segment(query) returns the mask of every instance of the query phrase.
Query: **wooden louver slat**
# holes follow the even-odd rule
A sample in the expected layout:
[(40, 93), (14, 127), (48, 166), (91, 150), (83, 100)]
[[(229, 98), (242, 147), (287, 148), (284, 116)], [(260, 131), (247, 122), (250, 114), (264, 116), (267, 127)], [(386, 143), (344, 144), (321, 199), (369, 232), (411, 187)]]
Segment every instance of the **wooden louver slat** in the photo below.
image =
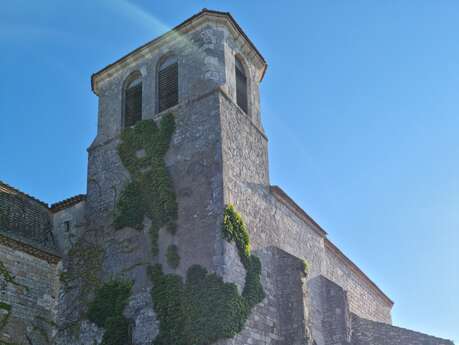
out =
[(127, 127), (133, 126), (134, 124), (142, 119), (142, 82), (131, 87), (126, 90), (125, 101), (125, 117), (124, 126)]
[(173, 106), (178, 103), (178, 63), (174, 63), (170, 65), (159, 71), (158, 81), (159, 93), (158, 91), (159, 99), (159, 110), (160, 112)]
[(244, 112), (247, 113), (248, 108), (247, 104), (247, 80), (245, 75), (237, 68), (236, 69), (236, 95), (237, 103)]

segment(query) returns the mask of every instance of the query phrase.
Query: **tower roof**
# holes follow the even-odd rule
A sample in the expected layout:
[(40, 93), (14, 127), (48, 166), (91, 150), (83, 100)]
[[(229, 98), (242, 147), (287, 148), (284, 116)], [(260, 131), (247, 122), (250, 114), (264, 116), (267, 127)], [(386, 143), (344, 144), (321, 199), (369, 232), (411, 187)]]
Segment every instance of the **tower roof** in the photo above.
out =
[(222, 22), (226, 24), (226, 25), (236, 37), (238, 36), (242, 38), (253, 52), (253, 56), (261, 67), (260, 81), (262, 80), (267, 68), (267, 64), (264, 58), (236, 21), (230, 13), (211, 10), (205, 8), (198, 13), (192, 16), (171, 30), (139, 47), (121, 58), (105, 67), (92, 75), (91, 80), (91, 86), (93, 91), (95, 92), (95, 86), (98, 79), (104, 75), (110, 75), (118, 70), (118, 69), (127, 65), (132, 61), (140, 57), (149, 50), (153, 48), (157, 45), (173, 37), (175, 33), (186, 33), (190, 31), (205, 20), (213, 20), (220, 23)]

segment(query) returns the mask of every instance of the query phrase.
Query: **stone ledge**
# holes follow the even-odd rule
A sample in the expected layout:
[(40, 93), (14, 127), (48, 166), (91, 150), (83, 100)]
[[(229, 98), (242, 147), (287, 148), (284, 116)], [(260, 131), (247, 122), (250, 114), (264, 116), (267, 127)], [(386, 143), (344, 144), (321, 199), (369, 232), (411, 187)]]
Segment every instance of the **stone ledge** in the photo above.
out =
[(11, 234), (6, 234), (2, 231), (0, 231), (0, 244), (4, 245), (13, 249), (18, 250), (46, 261), (51, 264), (57, 264), (61, 259), (61, 255), (54, 251), (47, 249), (38, 247), (37, 245), (29, 243), (22, 239), (15, 239)]
[(272, 195), (283, 204), (288, 208), (308, 225), (317, 233), (322, 237), (325, 237), (328, 233), (318, 224), (292, 199), (278, 186), (270, 186), (270, 190)]
[(391, 308), (393, 307), (394, 303), (367, 275), (354, 263), (337, 247), (329, 240), (325, 238), (324, 246), (325, 244), (325, 249), (330, 251), (334, 254), (348, 267), (356, 274), (366, 282), (367, 282), (372, 290), (385, 301), (387, 305)]

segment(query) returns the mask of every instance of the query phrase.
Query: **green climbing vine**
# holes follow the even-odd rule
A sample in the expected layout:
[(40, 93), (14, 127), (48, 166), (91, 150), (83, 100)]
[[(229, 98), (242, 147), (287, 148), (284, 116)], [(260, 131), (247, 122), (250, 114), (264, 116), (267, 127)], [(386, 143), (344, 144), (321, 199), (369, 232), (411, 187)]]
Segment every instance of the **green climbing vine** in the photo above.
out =
[(90, 303), (87, 315), (89, 320), (105, 330), (101, 345), (124, 345), (129, 343), (129, 322), (123, 314), (123, 311), (127, 304), (131, 293), (132, 283), (126, 281), (114, 280), (106, 283), (96, 290), (95, 299)]
[(153, 120), (140, 121), (133, 127), (126, 128), (121, 135), (121, 142), (118, 147), (119, 156), (125, 168), (130, 172), (131, 180), (122, 191), (115, 210), (114, 223), (115, 228), (131, 227), (142, 230), (145, 215), (151, 220), (150, 232), (152, 243), (152, 250), (154, 255), (158, 255), (158, 246), (157, 242), (160, 228), (166, 226), (171, 233), (175, 233), (175, 220), (177, 216), (177, 205), (173, 185), (164, 161), (164, 157), (168, 150), (171, 137), (175, 129), (174, 115), (170, 114), (162, 118), (158, 127)]
[(1, 276), (2, 280), (0, 283), (0, 289), (3, 290), (5, 289), (7, 284), (12, 284), (18, 286), (23, 286), (17, 282), (15, 278), (7, 268), (4, 263), (0, 260), (0, 278)]
[(249, 236), (247, 228), (239, 213), (236, 212), (233, 205), (228, 205), (225, 209), (224, 213), (223, 230), (223, 237), (229, 242), (235, 242), (236, 247), (237, 247), (240, 259), (246, 271), (245, 285), (242, 294), (250, 309), (251, 308), (263, 300), (265, 295), (260, 279), (261, 273), (261, 263), (258, 257), (251, 255)]
[[(15, 276), (10, 272), (2, 261), (0, 261), (0, 291), (6, 290), (8, 284), (11, 284), (17, 287), (22, 287), (25, 291), (29, 291), (28, 287), (17, 282)], [(0, 309), (1, 313), (0, 318), (0, 333), (6, 327), (10, 318), (12, 314), (12, 306), (5, 302), (0, 302)], [(0, 345), (19, 345), (17, 344), (4, 341), (0, 340)]]
[(237, 285), (223, 282), (222, 278), (213, 273), (208, 273), (203, 267), (196, 265), (189, 268), (185, 282), (181, 276), (173, 274), (164, 274), (159, 264), (151, 268), (151, 278), (155, 285), (152, 291), (152, 297), (156, 312), (160, 322), (160, 331), (153, 345), (208, 345), (222, 338), (231, 338), (241, 331), (248, 316), (249, 308), (238, 292)]
[[(29, 289), (27, 287), (17, 282), (15, 276), (10, 272), (2, 261), (0, 261), (0, 290), (2, 291), (6, 290), (8, 284), (12, 284), (18, 287), (22, 287), (27, 290)], [(0, 318), (0, 331), (2, 331), (7, 325), (11, 315), (12, 310), (12, 306), (5, 302), (0, 302), (0, 309), (1, 313)], [(0, 345), (2, 345), (1, 343), (0, 341)]]
[(309, 264), (307, 260), (303, 260), (302, 263), (302, 270), (304, 275), (307, 276), (309, 273)]
[(175, 245), (171, 245), (167, 247), (166, 257), (167, 261), (170, 267), (174, 268), (174, 269), (178, 267), (180, 263), (180, 257), (178, 253), (178, 247)]
[(31, 325), (30, 326), (32, 333), (39, 337), (43, 342), (41, 343), (49, 345), (53, 344), (53, 333), (58, 327), (56, 323), (52, 320), (48, 318), (44, 317), (40, 315), (36, 315)]
[(240, 295), (236, 285), (232, 283), (225, 283), (222, 278), (214, 273), (209, 273), (202, 266), (194, 265), (188, 269), (185, 282), (180, 275), (170, 274), (164, 274), (160, 265), (153, 266), (149, 272), (154, 285), (151, 294), (160, 323), (160, 331), (153, 345), (165, 345), (169, 344), (182, 345), (206, 345), (223, 338), (232, 338), (241, 331), (253, 307), (262, 301), (265, 296), (260, 280), (261, 272), (261, 264), (258, 258), (250, 253), (249, 236), (245, 225), (232, 206), (228, 206), (225, 210), (223, 233), (226, 240), (236, 242), (241, 261), (246, 269), (246, 277), (242, 295)]
[(80, 335), (81, 323), (86, 317), (85, 312), (94, 295), (94, 290), (100, 287), (102, 284), (100, 277), (104, 255), (104, 251), (100, 245), (82, 236), (68, 252), (64, 262), (67, 269), (59, 274), (60, 281), (64, 292), (69, 295), (72, 300), (68, 302), (71, 306), (75, 304), (84, 307), (78, 309), (76, 315), (66, 320), (60, 327), (60, 331), (69, 336), (78, 339)]
[(72, 267), (72, 271), (64, 271), (60, 273), (59, 278), (63, 285), (64, 290), (68, 291), (79, 287), (79, 300), (85, 304), (87, 304), (92, 291), (96, 288), (100, 287), (101, 283), (99, 275), (101, 270), (104, 252), (100, 246), (85, 240), (80, 239), (67, 254), (68, 264)]
[(3, 314), (0, 320), (0, 331), (2, 331), (5, 327), (6, 326), (11, 315), (11, 309), (12, 309), (11, 305), (4, 302), (0, 302), (0, 311), (1, 309)]
[[(265, 296), (260, 280), (261, 274), (261, 264), (258, 258), (251, 254), (248, 231), (242, 219), (231, 205), (224, 210), (223, 236), (227, 241), (235, 243), (242, 263), (246, 271), (245, 283), (241, 295), (236, 284), (224, 282), (222, 278), (198, 265), (191, 266), (187, 271), (185, 279), (177, 274), (165, 274), (160, 264), (149, 267), (149, 274), (153, 284), (151, 294), (157, 316), (160, 322), (160, 331), (152, 345), (207, 345), (220, 339), (233, 337), (243, 329), (253, 307), (262, 301)], [(155, 257), (159, 254), (158, 245), (159, 231), (163, 227), (173, 235), (177, 232), (177, 203), (172, 181), (165, 164), (164, 157), (168, 150), (170, 140), (175, 129), (174, 115), (166, 115), (157, 126), (153, 120), (140, 121), (135, 126), (123, 130), (118, 150), (121, 161), (130, 174), (131, 180), (120, 194), (114, 213), (114, 227), (118, 229), (129, 227), (143, 230), (145, 217), (151, 221), (150, 231), (152, 253)], [(116, 290), (113, 286), (97, 293), (88, 313), (89, 319), (105, 329), (104, 345), (120, 345), (119, 340), (108, 340), (105, 336), (115, 339), (126, 339), (127, 320), (121, 315), (131, 288), (123, 290), (119, 297), (112, 296)], [(177, 268), (180, 262), (177, 246), (172, 245), (167, 248), (166, 259), (171, 268)], [(105, 302), (116, 300), (125, 301), (117, 304), (117, 310), (110, 309), (115, 307)]]

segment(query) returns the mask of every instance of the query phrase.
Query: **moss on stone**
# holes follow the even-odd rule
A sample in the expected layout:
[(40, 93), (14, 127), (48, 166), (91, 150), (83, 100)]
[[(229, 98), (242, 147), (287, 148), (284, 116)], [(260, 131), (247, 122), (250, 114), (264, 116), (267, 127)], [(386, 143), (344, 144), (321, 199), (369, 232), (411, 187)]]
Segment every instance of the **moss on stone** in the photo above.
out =
[(309, 273), (309, 264), (307, 260), (303, 260), (302, 263), (302, 270), (304, 275), (307, 276)]

